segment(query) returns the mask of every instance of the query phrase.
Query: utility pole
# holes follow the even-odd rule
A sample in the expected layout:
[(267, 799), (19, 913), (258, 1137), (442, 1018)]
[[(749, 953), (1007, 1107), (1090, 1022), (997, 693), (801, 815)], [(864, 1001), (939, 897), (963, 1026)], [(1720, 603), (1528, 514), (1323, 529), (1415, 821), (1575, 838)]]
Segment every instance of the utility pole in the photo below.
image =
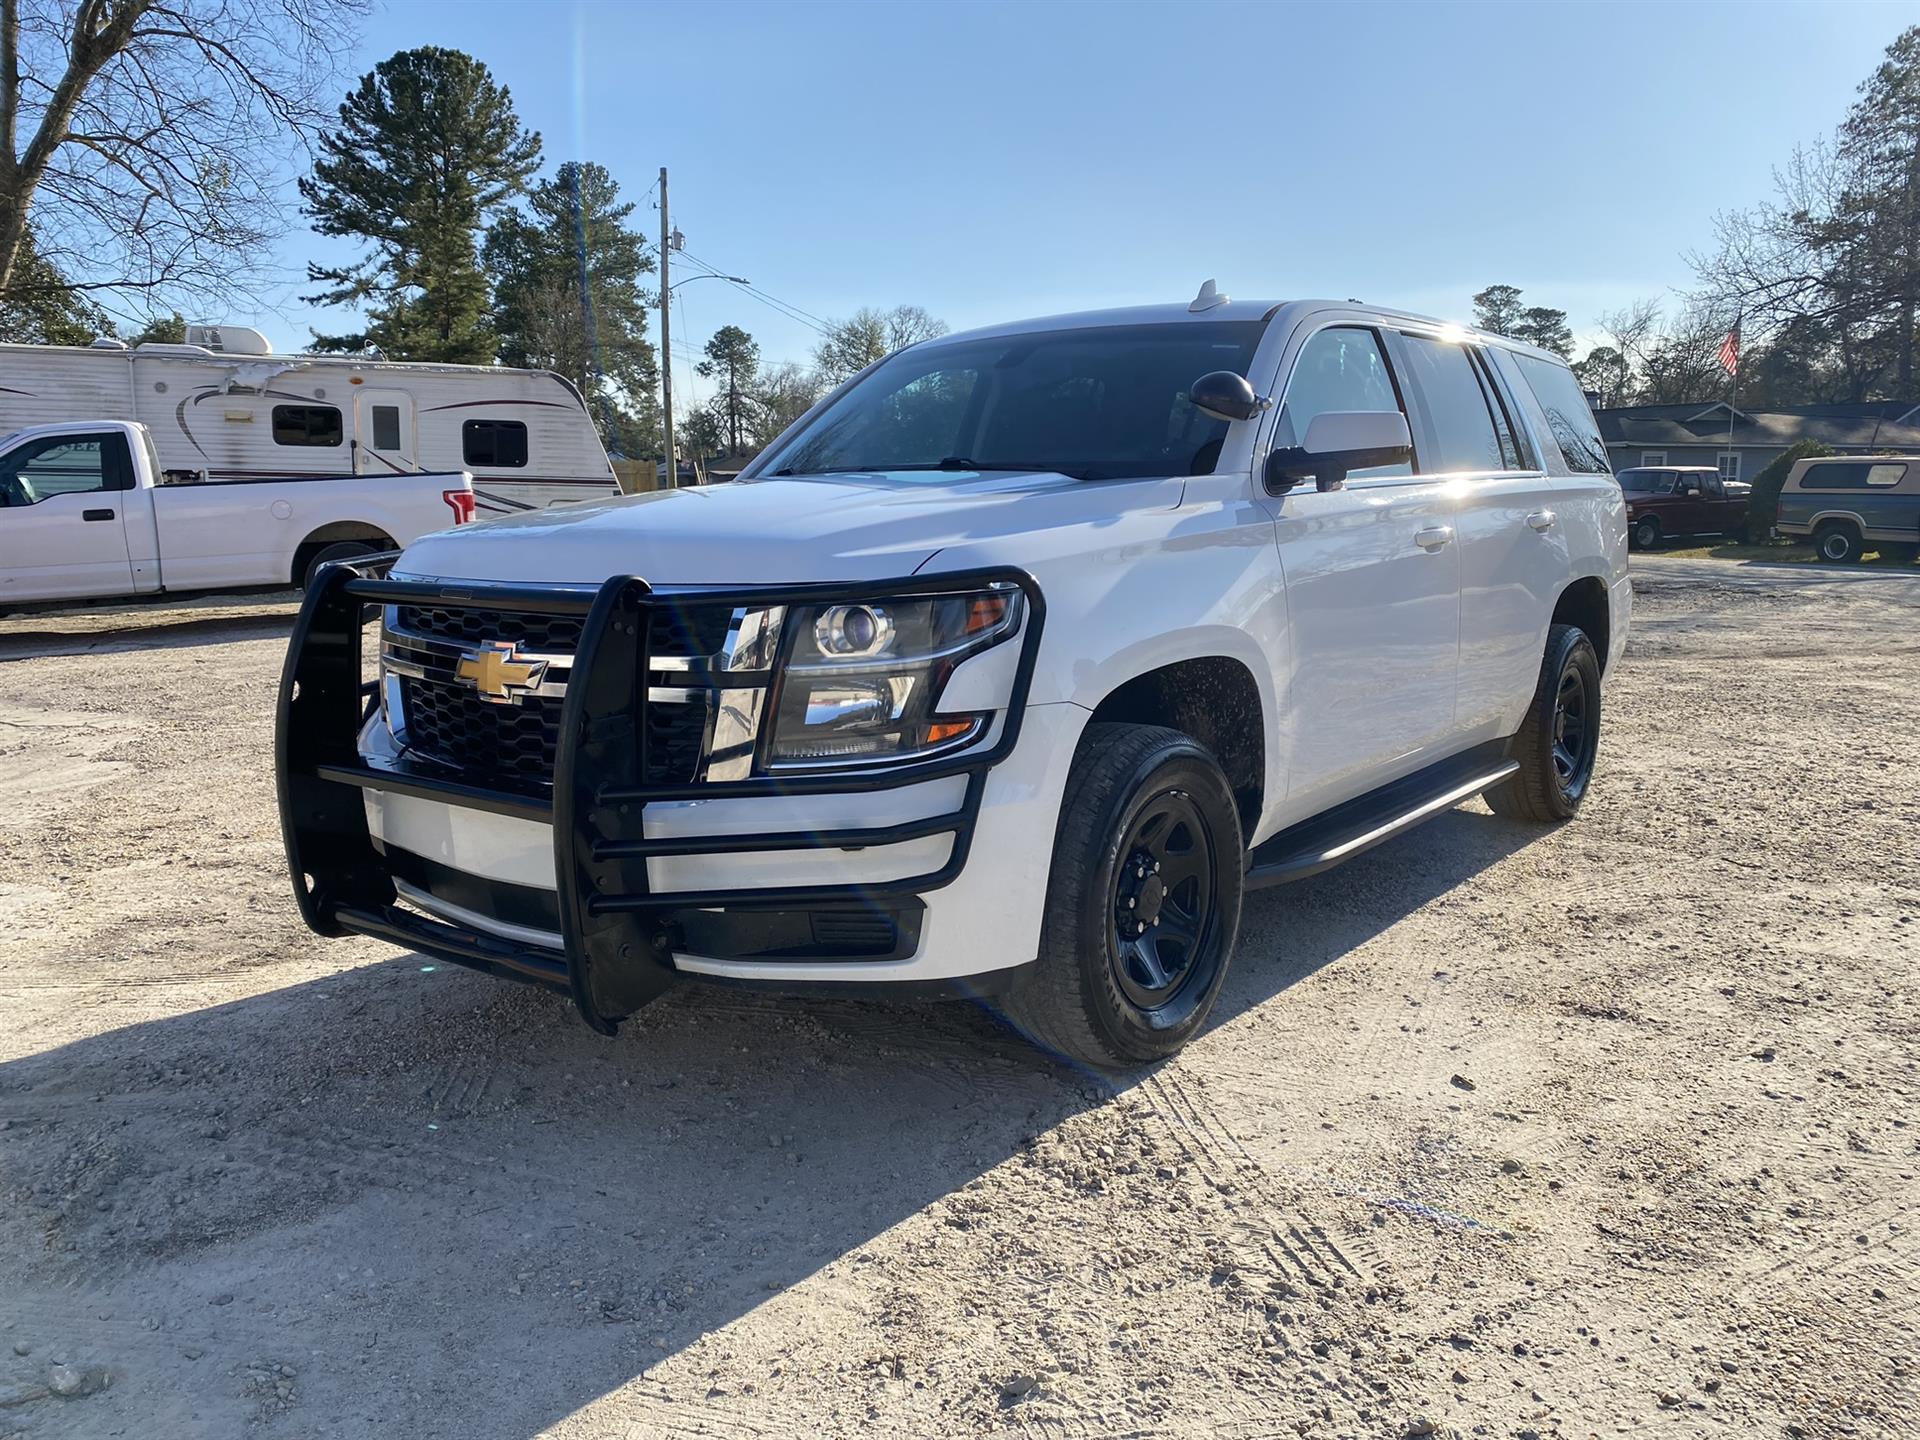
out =
[(663, 399), (663, 423), (665, 466), (665, 488), (677, 488), (677, 461), (675, 445), (672, 382), (672, 355), (670, 333), (670, 315), (669, 264), (671, 229), (668, 206), (668, 176), (666, 167), (662, 165), (659, 175), (659, 197), (661, 220), (661, 234), (659, 258), (661, 341), (661, 364)]

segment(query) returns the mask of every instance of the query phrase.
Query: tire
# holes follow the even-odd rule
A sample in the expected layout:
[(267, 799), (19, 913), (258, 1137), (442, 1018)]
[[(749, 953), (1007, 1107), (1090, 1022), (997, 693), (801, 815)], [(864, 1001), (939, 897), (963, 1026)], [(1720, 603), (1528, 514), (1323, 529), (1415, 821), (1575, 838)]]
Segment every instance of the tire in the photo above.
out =
[(1635, 522), (1630, 533), (1630, 538), (1634, 547), (1643, 550), (1651, 549), (1660, 541), (1662, 531), (1659, 521), (1651, 517), (1647, 517)]
[(355, 541), (342, 541), (324, 545), (309, 558), (300, 579), (300, 588), (304, 591), (311, 588), (320, 569), (327, 564), (339, 561), (348, 561), (363, 556), (378, 553), (378, 547), (369, 542)]
[(1123, 1070), (1173, 1055), (1202, 1027), (1221, 989), (1236, 940), (1244, 886), (1245, 854), (1236, 799), (1213, 755), (1185, 734), (1158, 726), (1095, 723), (1083, 735), (1068, 778), (1054, 845), (1038, 962), (1019, 978), (1005, 1000), (1008, 1016), (1036, 1045), (1099, 1069)]
[[(1551, 626), (1536, 692), (1508, 753), (1521, 767), (1511, 778), (1485, 795), (1496, 815), (1548, 824), (1573, 818), (1588, 790), (1601, 736), (1601, 669), (1597, 655), (1585, 632), (1574, 626), (1559, 624)], [(1568, 720), (1578, 722), (1578, 739), (1568, 744)], [(1569, 712), (1577, 701), (1577, 713)]]
[(1860, 560), (1863, 548), (1862, 538), (1857, 528), (1848, 523), (1830, 523), (1820, 527), (1812, 538), (1817, 557), (1832, 563), (1852, 564)]

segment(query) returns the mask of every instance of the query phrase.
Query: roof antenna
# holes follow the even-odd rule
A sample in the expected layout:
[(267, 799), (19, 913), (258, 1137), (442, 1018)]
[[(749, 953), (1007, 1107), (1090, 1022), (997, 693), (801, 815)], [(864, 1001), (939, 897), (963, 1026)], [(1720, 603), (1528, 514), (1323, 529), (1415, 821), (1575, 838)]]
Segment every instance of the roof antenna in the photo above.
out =
[(1204, 282), (1195, 298), (1188, 307), (1190, 313), (1202, 313), (1229, 303), (1231, 297), (1219, 292), (1214, 279), (1210, 278)]

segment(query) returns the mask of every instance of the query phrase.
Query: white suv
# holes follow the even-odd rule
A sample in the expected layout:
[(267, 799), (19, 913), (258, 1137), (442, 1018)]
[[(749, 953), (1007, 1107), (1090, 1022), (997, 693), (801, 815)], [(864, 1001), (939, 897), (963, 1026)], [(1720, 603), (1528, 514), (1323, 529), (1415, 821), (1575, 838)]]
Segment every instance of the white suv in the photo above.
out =
[[(1573, 815), (1594, 770), (1604, 673), (1624, 648), (1630, 604), (1624, 503), (1579, 386), (1559, 357), (1504, 339), (1351, 302), (1230, 303), (1209, 285), (1193, 303), (1027, 321), (923, 343), (884, 359), (821, 401), (732, 483), (569, 507), (423, 537), (390, 566), (332, 570), (302, 610), (283, 683), (277, 765), (285, 834), (302, 913), (323, 934), (361, 933), (566, 992), (603, 1032), (677, 979), (998, 995), (1017, 1024), (1058, 1051), (1106, 1067), (1169, 1055), (1203, 1025), (1233, 951), (1244, 889), (1312, 874), (1483, 790), (1498, 812), (1546, 822)], [(379, 616), (377, 669), (360, 636)]]

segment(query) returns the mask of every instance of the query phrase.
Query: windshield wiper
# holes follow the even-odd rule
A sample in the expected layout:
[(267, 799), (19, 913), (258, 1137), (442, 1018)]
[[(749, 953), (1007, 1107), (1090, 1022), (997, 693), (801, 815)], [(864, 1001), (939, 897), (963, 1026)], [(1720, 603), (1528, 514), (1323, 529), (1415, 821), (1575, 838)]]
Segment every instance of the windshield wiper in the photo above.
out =
[(1088, 479), (1087, 472), (1067, 469), (1049, 462), (977, 462), (968, 457), (950, 456), (934, 464), (919, 463), (834, 467), (817, 470), (800, 470), (787, 466), (768, 473), (775, 478), (800, 477), (815, 475), (902, 472), (998, 473), (1022, 473), (1037, 472), (1061, 474), (1076, 480)]
[(944, 458), (935, 465), (913, 465), (890, 467), (901, 470), (933, 470), (942, 472), (973, 473), (1018, 473), (1037, 472), (1062, 474), (1074, 479), (1086, 479), (1085, 473), (1064, 468), (1057, 464), (1045, 461), (1005, 461), (981, 462), (965, 456), (950, 456)]

